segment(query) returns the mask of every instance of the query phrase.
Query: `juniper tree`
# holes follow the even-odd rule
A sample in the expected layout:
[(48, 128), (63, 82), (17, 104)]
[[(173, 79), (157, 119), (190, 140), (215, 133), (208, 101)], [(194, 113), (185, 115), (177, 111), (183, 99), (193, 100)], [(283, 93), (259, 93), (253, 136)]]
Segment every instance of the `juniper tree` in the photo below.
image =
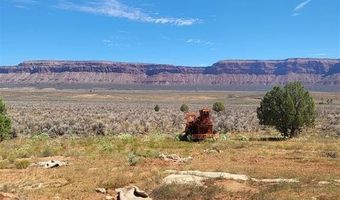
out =
[(266, 93), (257, 109), (257, 114), (260, 124), (273, 126), (286, 137), (293, 137), (297, 135), (301, 130), (305, 126), (309, 126), (313, 124), (316, 116), (315, 105), (313, 98), (310, 95), (308, 91), (304, 89), (303, 85), (299, 82), (293, 82), (286, 85), (282, 88), (277, 86), (270, 91)]
[(11, 121), (9, 117), (7, 116), (7, 112), (5, 104), (1, 98), (0, 99), (0, 141), (1, 141), (9, 137), (11, 129)]
[(181, 111), (185, 113), (187, 113), (189, 110), (189, 106), (186, 104), (182, 104), (180, 108), (180, 112)]
[(224, 106), (223, 102), (215, 102), (213, 105), (213, 110), (216, 112), (220, 112), (225, 110), (225, 106)]

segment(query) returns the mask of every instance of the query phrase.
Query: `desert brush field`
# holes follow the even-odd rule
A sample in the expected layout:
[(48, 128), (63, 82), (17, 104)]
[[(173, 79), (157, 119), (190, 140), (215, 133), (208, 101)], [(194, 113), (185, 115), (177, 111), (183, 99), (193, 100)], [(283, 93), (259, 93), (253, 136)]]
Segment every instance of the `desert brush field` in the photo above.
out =
[[(314, 127), (306, 129), (296, 138), (284, 140), (272, 140), (279, 137), (278, 132), (271, 128), (259, 125), (256, 112), (264, 92), (182, 91), (128, 91), (27, 89), (0, 89), (0, 95), (6, 103), (8, 114), (12, 120), (13, 139), (0, 142), (0, 194), (7, 194), (2, 199), (106, 199), (115, 198), (117, 188), (134, 185), (145, 191), (153, 199), (340, 199), (340, 93), (311, 92), (315, 100), (318, 115)], [(210, 108), (215, 101), (225, 102), (226, 111), (218, 113), (212, 112), (214, 129), (220, 133), (220, 138), (197, 142), (179, 141), (178, 136), (185, 130), (184, 115), (179, 109), (184, 102), (194, 112), (205, 106)], [(245, 180), (217, 178), (204, 179), (202, 184), (164, 184), (164, 180), (169, 174), (197, 170), (203, 172), (223, 172), (249, 177)], [(39, 161), (62, 160), (66, 165), (54, 168), (44, 168), (39, 166)], [(176, 155), (174, 159), (164, 159), (168, 155)], [(95, 188), (104, 188), (106, 192), (98, 192)], [(156, 104), (161, 108), (157, 113), (154, 109)], [(291, 181), (272, 181), (282, 179)]]

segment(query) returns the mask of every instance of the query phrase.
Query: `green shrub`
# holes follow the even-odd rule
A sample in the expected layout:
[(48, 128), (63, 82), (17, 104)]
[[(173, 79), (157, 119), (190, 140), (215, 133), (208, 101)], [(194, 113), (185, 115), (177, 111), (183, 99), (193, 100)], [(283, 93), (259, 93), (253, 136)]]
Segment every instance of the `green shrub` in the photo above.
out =
[(264, 96), (260, 104), (260, 107), (257, 108), (257, 114), (260, 124), (274, 126), (277, 130), (281, 132), (284, 137), (292, 137), (297, 135), (301, 130), (305, 126), (309, 126), (313, 124), (316, 116), (315, 105), (313, 98), (310, 96), (308, 91), (304, 89), (301, 83), (297, 82), (293, 82), (288, 84), (283, 87), (275, 87)]
[(185, 104), (182, 104), (180, 108), (180, 112), (181, 111), (185, 113), (187, 113), (189, 110), (189, 106)]
[(154, 108), (154, 109), (157, 113), (160, 109), (159, 105), (156, 105)]
[(112, 152), (114, 149), (112, 144), (108, 142), (102, 142), (100, 145), (100, 150), (103, 152)]
[(15, 164), (16, 169), (25, 169), (29, 167), (30, 163), (28, 160), (19, 160), (21, 161), (16, 161)]
[(98, 122), (94, 124), (93, 123), (92, 128), (93, 132), (97, 135), (105, 135), (105, 133), (106, 125), (102, 122)]
[(225, 107), (223, 102), (215, 102), (213, 105), (213, 110), (216, 112), (220, 112), (225, 110)]
[(0, 160), (0, 169), (5, 169), (9, 167), (10, 163), (8, 160)]
[(41, 141), (50, 139), (50, 136), (46, 133), (38, 133), (40, 134), (36, 134), (31, 137), (33, 140)]
[(27, 143), (27, 144), (22, 145), (18, 148), (16, 149), (15, 153), (17, 158), (28, 158), (32, 156), (34, 152), (34, 146), (31, 146), (33, 145)]
[(7, 112), (7, 110), (5, 104), (2, 99), (1, 97), (0, 99), (0, 114), (6, 114)]
[(130, 153), (128, 156), (128, 160), (129, 166), (136, 166), (137, 164), (140, 160), (141, 159), (140, 156), (137, 155), (133, 153)]
[(44, 148), (40, 154), (40, 156), (45, 157), (49, 157), (54, 155), (54, 153), (51, 147), (47, 146), (45, 147)]
[(0, 141), (2, 141), (6, 139), (10, 136), (11, 130), (11, 121), (9, 117), (7, 117), (7, 113), (5, 104), (1, 98), (0, 99)]

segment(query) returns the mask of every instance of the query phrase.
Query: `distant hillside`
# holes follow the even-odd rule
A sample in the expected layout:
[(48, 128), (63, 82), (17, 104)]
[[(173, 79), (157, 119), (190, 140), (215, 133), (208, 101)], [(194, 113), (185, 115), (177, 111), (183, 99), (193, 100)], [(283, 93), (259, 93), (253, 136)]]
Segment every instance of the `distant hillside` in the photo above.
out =
[(64, 87), (80, 85), (86, 85), (87, 88), (104, 86), (112, 88), (116, 85), (143, 86), (177, 86), (181, 87), (188, 86), (203, 86), (212, 88), (216, 87), (220, 88), (234, 86), (242, 89), (253, 86), (266, 87), (278, 84), (283, 84), (292, 81), (300, 81), (308, 87), (317, 88), (336, 88), (339, 92), (340, 84), (340, 59), (324, 59), (302, 58), (293, 58), (295, 59), (275, 60), (224, 60), (207, 67), (191, 67), (160, 64), (129, 63), (102, 61), (27, 61), (19, 64), (18, 66), (0, 67), (0, 81), (1, 87), (14, 86), (37, 86), (48, 85), (52, 86), (58, 84)]

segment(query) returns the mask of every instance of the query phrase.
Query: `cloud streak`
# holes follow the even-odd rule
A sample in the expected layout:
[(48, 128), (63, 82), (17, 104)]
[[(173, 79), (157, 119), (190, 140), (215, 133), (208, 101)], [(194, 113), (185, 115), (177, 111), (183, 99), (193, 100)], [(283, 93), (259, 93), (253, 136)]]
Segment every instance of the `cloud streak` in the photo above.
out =
[(34, 0), (9, 0), (9, 2), (13, 4), (15, 7), (20, 8), (27, 8), (28, 6), (37, 5), (38, 3), (38, 1)]
[(57, 7), (61, 9), (68, 10), (72, 10), (82, 12), (95, 14), (107, 16), (112, 17), (130, 19), (128, 20), (143, 22), (147, 23), (162, 24), (170, 24), (178, 26), (188, 26), (193, 25), (199, 22), (199, 19), (187, 18), (163, 17), (153, 17), (137, 8), (131, 7), (126, 5), (122, 3), (117, 0), (104, 0), (98, 1), (89, 2), (84, 4), (78, 4), (68, 1), (64, 1), (60, 3)]
[(13, 3), (28, 4), (35, 4), (38, 2), (35, 0), (9, 0)]
[(186, 43), (196, 44), (209, 45), (210, 46), (215, 44), (212, 42), (199, 39), (189, 39), (185, 41), (187, 42)]
[(304, 1), (299, 4), (295, 7), (293, 11), (296, 12), (303, 9), (305, 6), (311, 2), (311, 0), (308, 0)]
[(325, 57), (329, 55), (325, 53), (313, 53), (315, 54), (311, 54), (311, 56), (318, 57)]
[(303, 9), (305, 9), (303, 8), (313, 0), (306, 0), (302, 2), (296, 6), (293, 10), (293, 12), (291, 16), (297, 16), (301, 14), (300, 11)]
[(103, 44), (108, 47), (110, 47), (114, 46), (114, 42), (112, 40), (108, 39), (104, 39), (103, 41), (102, 39)]

